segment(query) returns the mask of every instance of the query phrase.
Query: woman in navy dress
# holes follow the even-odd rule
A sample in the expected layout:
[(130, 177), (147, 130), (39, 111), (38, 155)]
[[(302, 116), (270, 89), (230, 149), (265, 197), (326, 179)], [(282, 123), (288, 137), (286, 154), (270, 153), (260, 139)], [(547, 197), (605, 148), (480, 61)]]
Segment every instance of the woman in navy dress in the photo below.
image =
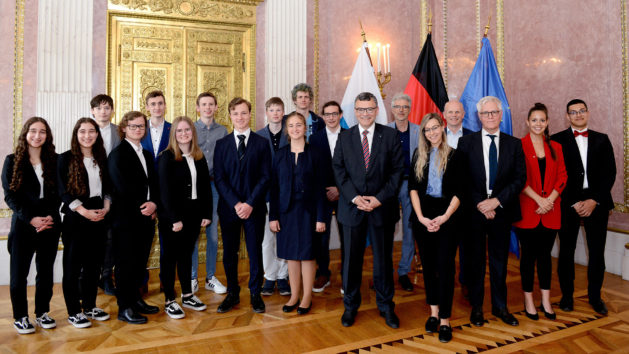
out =
[[(312, 291), (316, 269), (313, 248), (313, 237), (320, 237), (315, 233), (325, 231), (325, 210), (324, 165), (323, 154), (305, 142), (306, 120), (300, 113), (295, 112), (288, 115), (285, 125), (290, 144), (278, 150), (274, 157), (270, 199), (269, 224), (271, 231), (277, 232), (277, 256), (288, 261), (289, 278), (292, 296), (283, 308), (283, 312), (290, 312), (298, 306), (297, 314), (308, 314), (312, 304)], [(299, 300), (299, 284), (303, 282), (303, 292), (301, 302)]]

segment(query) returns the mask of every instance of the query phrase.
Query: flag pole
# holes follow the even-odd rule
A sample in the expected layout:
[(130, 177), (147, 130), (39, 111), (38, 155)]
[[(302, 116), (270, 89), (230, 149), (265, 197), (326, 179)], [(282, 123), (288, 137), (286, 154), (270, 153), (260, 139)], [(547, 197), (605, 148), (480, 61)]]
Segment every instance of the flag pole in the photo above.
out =
[(359, 19), (359, 22), (361, 30), (361, 35), (363, 39), (363, 42), (367, 42), (366, 35), (366, 34), (363, 27), (362, 23)]
[(428, 27), (428, 34), (431, 34), (432, 30), (432, 12), (429, 8), (429, 12)]
[(490, 13), (487, 24), (485, 27), (485, 28), (484, 36), (482, 37), (486, 38), (488, 34), (488, 32), (490, 28), (491, 15)]

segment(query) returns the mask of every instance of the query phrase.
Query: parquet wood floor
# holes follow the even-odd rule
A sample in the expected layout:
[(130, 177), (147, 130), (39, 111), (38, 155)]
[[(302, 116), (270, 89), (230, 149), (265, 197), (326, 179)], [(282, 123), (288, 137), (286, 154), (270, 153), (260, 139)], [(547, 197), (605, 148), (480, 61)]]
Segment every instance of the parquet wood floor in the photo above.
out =
[[(248, 262), (244, 260), (240, 262), (241, 304), (227, 314), (217, 314), (215, 310), (225, 296), (206, 291), (203, 286), (197, 294), (208, 306), (208, 310), (197, 313), (186, 309), (186, 319), (172, 320), (162, 312), (149, 316), (149, 323), (144, 325), (130, 325), (116, 320), (117, 306), (114, 297), (99, 293), (97, 304), (112, 315), (112, 319), (104, 322), (94, 321), (90, 329), (75, 329), (66, 320), (67, 316), (60, 284), (55, 285), (50, 315), (57, 320), (58, 327), (53, 330), (38, 329), (33, 335), (18, 335), (13, 328), (8, 286), (0, 286), (0, 353), (61, 353), (91, 351), (103, 352), (182, 353), (292, 353), (316, 351), (323, 352), (486, 352), (559, 353), (629, 352), (629, 283), (614, 275), (606, 274), (603, 295), (610, 311), (609, 317), (596, 316), (587, 303), (586, 267), (576, 265), (576, 312), (564, 313), (557, 309), (558, 321), (540, 321), (533, 323), (524, 317), (518, 263), (515, 257), (510, 257), (508, 266), (509, 308), (522, 321), (519, 327), (504, 327), (490, 315), (488, 276), (486, 282), (485, 316), (490, 321), (482, 329), (466, 326), (469, 322), (469, 307), (456, 284), (452, 323), (455, 328), (453, 341), (447, 345), (439, 343), (435, 335), (426, 334), (423, 328), (429, 312), (425, 301), (422, 274), (411, 273), (411, 278), (415, 284), (414, 292), (405, 292), (396, 284), (396, 312), (400, 318), (401, 327), (395, 330), (386, 326), (376, 307), (374, 292), (367, 287), (371, 276), (372, 259), (368, 250), (366, 254), (362, 290), (362, 304), (354, 326), (347, 328), (341, 326), (340, 319), (343, 309), (338, 272), (340, 265), (338, 251), (332, 251), (332, 284), (322, 293), (315, 295), (312, 311), (304, 316), (283, 313), (281, 308), (288, 298), (275, 294), (264, 298), (266, 305), (266, 314), (254, 314), (250, 307), (248, 291), (246, 287)], [(152, 271), (147, 302), (163, 307), (163, 294), (159, 292), (158, 272)], [(559, 302), (560, 294), (556, 274), (553, 274), (552, 301)], [(395, 244), (394, 265), (400, 257), (400, 243)], [(29, 307), (32, 312), (34, 287), (29, 287)], [(221, 269), (218, 276), (225, 280)]]

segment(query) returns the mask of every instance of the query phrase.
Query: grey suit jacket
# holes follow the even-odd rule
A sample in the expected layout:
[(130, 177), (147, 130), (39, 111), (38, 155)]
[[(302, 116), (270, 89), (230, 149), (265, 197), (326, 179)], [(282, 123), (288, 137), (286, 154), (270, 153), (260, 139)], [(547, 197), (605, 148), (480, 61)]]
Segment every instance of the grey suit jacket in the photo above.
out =
[[(410, 142), (409, 161), (412, 161), (414, 152), (417, 148), (418, 146), (419, 136), (420, 130), (419, 125), (412, 123), (409, 120), (409, 130)], [(397, 130), (395, 123), (395, 121), (388, 123), (387, 126)]]
[(118, 126), (112, 123), (111, 124), (111, 131), (110, 129), (111, 137), (111, 150), (115, 149), (120, 143), (121, 141), (121, 139), (118, 133)]

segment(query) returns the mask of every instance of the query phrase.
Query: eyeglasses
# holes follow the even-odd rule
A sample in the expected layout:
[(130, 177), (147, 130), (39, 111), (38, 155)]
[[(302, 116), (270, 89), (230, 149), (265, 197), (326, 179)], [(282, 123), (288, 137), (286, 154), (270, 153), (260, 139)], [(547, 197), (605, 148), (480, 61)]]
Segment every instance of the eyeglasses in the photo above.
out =
[(427, 133), (434, 132), (441, 128), (441, 126), (437, 125), (431, 128), (425, 128), (423, 129), (424, 133)]
[(499, 110), (495, 110), (497, 111), (487, 111), (479, 112), (479, 115), (483, 117), (493, 116), (497, 116), (501, 111)]
[(410, 106), (406, 105), (393, 105), (392, 107), (395, 109), (400, 109), (400, 110), (404, 109), (405, 110), (409, 110), (410, 108)]
[(367, 108), (355, 108), (356, 111), (360, 114), (368, 113), (370, 114), (374, 112), (378, 108), (376, 107), (369, 107)]
[(323, 115), (326, 117), (337, 117), (341, 114), (338, 112), (332, 112), (330, 113), (324, 113)]
[(135, 124), (131, 124), (126, 127), (130, 130), (143, 130), (145, 129), (145, 125), (143, 124), (137, 125)]
[(589, 111), (586, 109), (582, 109), (578, 111), (570, 111), (567, 113), (571, 116), (583, 115)]

